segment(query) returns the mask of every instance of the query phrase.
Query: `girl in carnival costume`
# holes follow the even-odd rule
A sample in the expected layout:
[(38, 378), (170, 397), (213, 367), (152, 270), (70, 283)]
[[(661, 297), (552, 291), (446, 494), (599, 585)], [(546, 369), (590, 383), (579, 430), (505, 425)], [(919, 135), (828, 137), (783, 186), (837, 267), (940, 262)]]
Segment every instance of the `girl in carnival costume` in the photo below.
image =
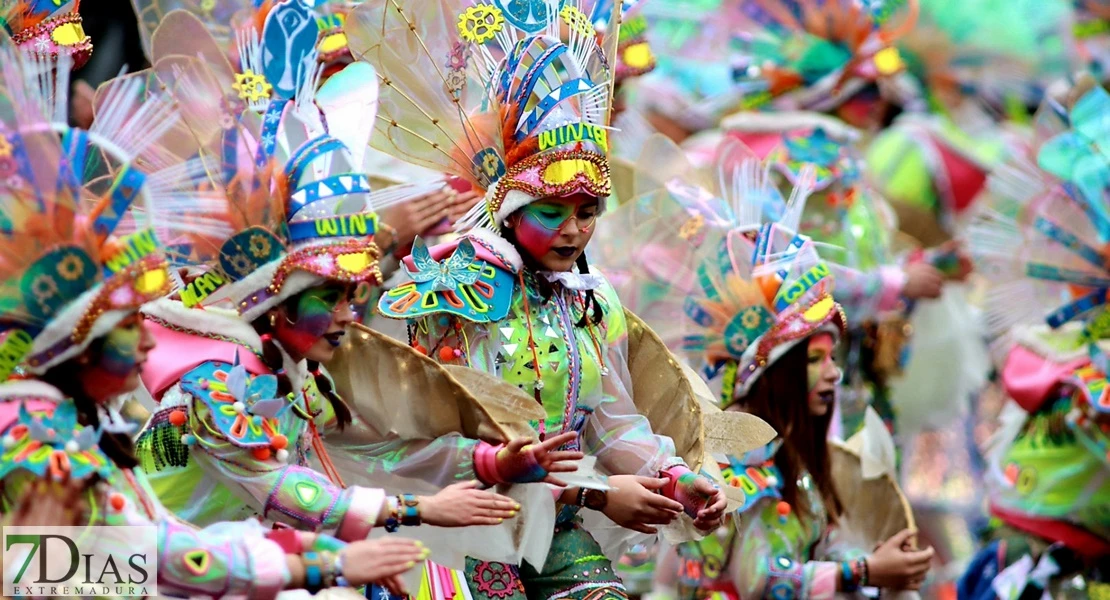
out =
[[(82, 500), (39, 525), (121, 525), (157, 527), (158, 564), (157, 585), (166, 594), (273, 598), (284, 589), (359, 585), (400, 575), (425, 553), (416, 543), (401, 540), (347, 545), (326, 536), (269, 536), (255, 523), (222, 523), (201, 531), (171, 515), (156, 499), (132, 452), (131, 428), (118, 414), (119, 401), (139, 385), (139, 373), (154, 343), (138, 309), (170, 290), (167, 263), (154, 230), (172, 228), (165, 219), (175, 217), (173, 207), (196, 199), (191, 193), (193, 167), (149, 172), (137, 168), (137, 157), (178, 119), (167, 97), (155, 97), (140, 106), (139, 89), (119, 90), (108, 107), (119, 118), (100, 123), (88, 132), (65, 127), (65, 93), (52, 97), (36, 86), (46, 84), (46, 91), (64, 90), (71, 64), (69, 56), (25, 61), (12, 47), (0, 48), (3, 82), (0, 91), (0, 133), (10, 174), (0, 185), (0, 212), (3, 216), (2, 271), (3, 379), (0, 389), (0, 423), (5, 451), (0, 459), (4, 512), (47, 480), (81, 489)], [(128, 539), (108, 531), (86, 542), (108, 552)], [(105, 194), (94, 193), (100, 179), (112, 182)], [(24, 377), (8, 379), (20, 363)], [(167, 212), (152, 211), (154, 202), (160, 202)]]
[[(665, 340), (687, 351), (717, 389), (722, 407), (754, 413), (780, 432), (781, 437), (750, 454), (719, 456), (730, 494), (738, 500), (737, 512), (713, 536), (665, 550), (657, 566), (656, 595), (681, 598), (825, 598), (866, 585), (916, 589), (925, 575), (932, 551), (912, 552), (903, 549), (913, 531), (886, 528), (886, 536), (865, 540), (857, 534), (872, 521), (908, 525), (903, 499), (895, 492), (868, 506), (843, 491), (853, 485), (834, 465), (839, 448), (827, 440), (839, 371), (834, 361), (835, 346), (844, 329), (844, 315), (833, 297), (831, 268), (819, 258), (812, 240), (794, 233), (814, 173), (807, 169), (779, 224), (759, 226), (767, 204), (782, 203), (759, 163), (747, 158), (734, 173), (724, 172), (728, 202), (695, 185), (682, 185), (677, 179), (625, 206), (613, 217), (639, 238), (669, 247), (667, 267), (672, 288), (646, 309), (658, 322), (671, 319), (672, 324), (661, 332)], [(883, 542), (871, 557), (862, 551), (867, 541)], [(887, 473), (882, 474), (888, 490), (897, 490)]]
[[(430, 248), (419, 242), (405, 264), (414, 282), (389, 291), (378, 304), (383, 315), (409, 320), (413, 346), (446, 364), (464, 365), (494, 374), (532, 394), (547, 416), (534, 424), (542, 440), (562, 438), (564, 432), (578, 432), (569, 447), (583, 449), (609, 477), (610, 491), (571, 487), (554, 491), (560, 507), (551, 551), (544, 565), (509, 566), (468, 560), (467, 581), (475, 597), (620, 598), (626, 595), (608, 557), (618, 556), (630, 530), (651, 534), (686, 512), (699, 529), (714, 529), (726, 504), (721, 493), (682, 464), (670, 439), (656, 435), (633, 403), (626, 355), (627, 317), (606, 279), (590, 271), (582, 255), (609, 189), (607, 116), (611, 82), (590, 21), (574, 2), (479, 3), (457, 15), (448, 10), (451, 3), (437, 0), (405, 3), (383, 0), (363, 4), (353, 12), (346, 29), (354, 55), (373, 64), (383, 76), (381, 127), (396, 156), (468, 179), (486, 192), (486, 199), (461, 224), (462, 238), (448, 245)], [(495, 452), (475, 456), (482, 476)], [(625, 529), (600, 526), (600, 512)], [(560, 24), (566, 23), (569, 42), (560, 41)]]
[[(315, 35), (316, 20), (303, 3), (278, 5), (269, 15), (260, 39), (255, 31), (240, 32), (241, 70), (232, 69), (199, 20), (182, 10), (169, 13), (151, 39), (159, 59), (150, 73), (190, 109), (183, 118), (202, 158), (210, 162), (210, 188), (220, 191), (231, 208), (221, 233), (175, 239), (183, 262), (195, 268), (173, 297), (148, 306), (145, 313), (160, 344), (143, 373), (144, 385), (159, 407), (139, 438), (139, 451), (157, 493), (175, 513), (196, 523), (255, 515), (303, 529), (331, 531), (345, 541), (365, 538), (372, 527), (429, 524), (452, 526), (496, 524), (515, 515), (517, 503), (465, 481), (431, 497), (399, 496), (387, 499), (381, 489), (345, 485), (322, 443), (323, 433), (346, 427), (362, 431), (321, 365), (332, 357), (353, 317), (349, 306), (379, 281), (376, 215), (367, 210), (368, 186), (349, 150), (365, 147), (368, 131), (355, 122), (328, 135), (313, 97), (323, 105), (340, 90), (355, 88), (368, 111), (374, 105), (376, 85), (372, 69), (356, 64), (331, 77), (318, 92), (315, 88)], [(465, 480), (473, 449), (448, 442), (413, 444), (413, 454), (430, 447), (432, 469), (451, 469)], [(525, 453), (506, 451), (504, 461), (527, 454), (541, 473), (562, 457), (539, 444)], [(239, 364), (254, 376), (255, 386), (233, 391), (224, 381)], [(421, 457), (402, 463), (415, 469), (428, 469)], [(310, 455), (323, 466), (323, 473), (308, 467)]]
[(978, 267), (991, 283), (985, 301), (1006, 392), (1013, 401), (1003, 410), (1000, 428), (986, 450), (990, 465), (987, 481), (992, 523), (987, 546), (975, 557), (960, 584), (960, 598), (1103, 598), (1108, 592), (1110, 544), (1110, 465), (1107, 461), (1109, 406), (1105, 395), (1107, 364), (1105, 287), (1109, 281), (1102, 249), (1110, 238), (1106, 205), (1108, 162), (1106, 155), (1106, 117), (1110, 94), (1087, 79), (1063, 102), (1048, 98), (1036, 121), (1037, 142), (1027, 155), (1016, 155), (992, 175), (984, 208), (967, 235)]

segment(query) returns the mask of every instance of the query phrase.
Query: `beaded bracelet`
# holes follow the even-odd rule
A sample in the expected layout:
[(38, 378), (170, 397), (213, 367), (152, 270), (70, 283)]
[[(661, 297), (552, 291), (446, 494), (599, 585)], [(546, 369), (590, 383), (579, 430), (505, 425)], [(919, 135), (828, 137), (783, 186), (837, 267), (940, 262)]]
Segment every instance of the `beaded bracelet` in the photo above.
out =
[(388, 513), (384, 526), (387, 532), (392, 533), (396, 532), (401, 524), (400, 517), (400, 497), (391, 497), (387, 499)]
[(402, 526), (419, 526), (422, 522), (418, 500), (416, 496), (411, 494), (405, 494), (397, 498), (399, 499), (402, 508), (400, 518)]
[(842, 591), (847, 592), (856, 592), (859, 588), (867, 585), (867, 564), (865, 558), (858, 558), (850, 561), (845, 561), (841, 563), (841, 573)]

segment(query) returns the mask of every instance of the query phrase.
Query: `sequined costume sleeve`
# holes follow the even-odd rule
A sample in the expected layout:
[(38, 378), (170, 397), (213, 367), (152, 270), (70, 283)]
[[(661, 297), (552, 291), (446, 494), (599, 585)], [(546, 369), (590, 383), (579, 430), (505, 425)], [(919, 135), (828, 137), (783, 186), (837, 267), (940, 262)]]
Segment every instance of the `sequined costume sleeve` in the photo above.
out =
[[(346, 459), (358, 463), (345, 471), (365, 474), (368, 481), (386, 488), (402, 487), (409, 492), (421, 492), (418, 487), (428, 485), (423, 492), (432, 493), (449, 485), (463, 481), (474, 480), (477, 476), (474, 469), (474, 452), (479, 442), (455, 433), (432, 439), (404, 439), (390, 431), (382, 431), (377, 424), (356, 417), (353, 424), (340, 431), (331, 431), (325, 441), (329, 448), (337, 451), (334, 455), (337, 461)], [(382, 397), (389, 398), (389, 390), (381, 389)]]
[(862, 271), (845, 268), (836, 270), (836, 286), (834, 295), (843, 308), (850, 324), (874, 320), (881, 314), (899, 310), (902, 304), (901, 293), (906, 281), (906, 276), (901, 266), (885, 265), (878, 268)]
[[(184, 597), (200, 596), (213, 597), (231, 596), (262, 600), (274, 598), (288, 585), (290, 577), (282, 548), (264, 537), (264, 528), (257, 522), (219, 523), (204, 529), (198, 529), (174, 517), (160, 504), (141, 472), (121, 471), (95, 446), (74, 451), (63, 442), (71, 437), (58, 435), (59, 445), (55, 450), (68, 456), (71, 465), (82, 465), (71, 471), (71, 476), (80, 478), (98, 475), (105, 492), (89, 514), (91, 525), (126, 526), (157, 526), (158, 586), (162, 594)], [(50, 456), (25, 450), (38, 446), (28, 433), (26, 425), (16, 424), (3, 433), (12, 439), (11, 447), (3, 456), (0, 468), (5, 504), (17, 504), (32, 481), (47, 476), (35, 455)], [(95, 544), (127, 543), (127, 539), (115, 540), (96, 538)], [(51, 414), (49, 410), (35, 411), (36, 418)]]
[(745, 513), (743, 518), (735, 520), (738, 532), (731, 555), (729, 567), (741, 598), (807, 598), (813, 600), (825, 600), (834, 598), (841, 569), (838, 562), (819, 560), (808, 560), (811, 545), (800, 521), (792, 515), (783, 524), (777, 510), (778, 500), (765, 499)]
[(159, 592), (174, 596), (243, 597), (260, 600), (274, 598), (288, 585), (290, 577), (286, 566), (285, 553), (279, 545), (263, 537), (258, 522), (223, 523), (199, 530), (170, 516), (165, 516), (158, 523), (159, 572), (158, 576)]
[(328, 440), (328, 446), (339, 450), (359, 463), (357, 470), (366, 474), (376, 485), (381, 482), (380, 474), (401, 478), (406, 481), (406, 491), (412, 491), (412, 482), (421, 482), (436, 490), (461, 481), (474, 480), (477, 476), (474, 469), (474, 452), (479, 442), (456, 433), (433, 439), (406, 440), (390, 433), (382, 434), (371, 424), (360, 422), (336, 437), (337, 441)]
[[(189, 461), (197, 463), (204, 479), (213, 478), (265, 519), (283, 522), (299, 528), (330, 533), (345, 541), (364, 539), (376, 521), (384, 501), (383, 490), (353, 486), (343, 490), (322, 474), (301, 464), (288, 464), (269, 452), (259, 452), (231, 439), (235, 435), (214, 420), (209, 405), (175, 385), (163, 396), (163, 404), (178, 403), (192, 406), (187, 431), (196, 438), (189, 448)], [(292, 451), (287, 459), (291, 462), (307, 445), (308, 425), (291, 411), (286, 411), (279, 420), (278, 429), (285, 432)], [(326, 427), (330, 408), (325, 408), (317, 417), (319, 427)]]
[(605, 310), (604, 328), (605, 366), (609, 372), (602, 377), (601, 394), (582, 398), (590, 413), (581, 432), (583, 446), (589, 453), (598, 457), (598, 461), (608, 473), (653, 476), (672, 466), (684, 464), (682, 459), (676, 457), (674, 443), (670, 438), (655, 434), (646, 418), (638, 412), (631, 396), (632, 384), (628, 364), (628, 329), (622, 306), (613, 288), (606, 280), (596, 293)]

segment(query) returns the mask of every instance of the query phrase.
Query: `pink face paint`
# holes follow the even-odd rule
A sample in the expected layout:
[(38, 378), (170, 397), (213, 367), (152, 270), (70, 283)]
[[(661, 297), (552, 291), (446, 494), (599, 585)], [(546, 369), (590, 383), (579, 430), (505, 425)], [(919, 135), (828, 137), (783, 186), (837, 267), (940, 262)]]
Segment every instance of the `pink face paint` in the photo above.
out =
[(333, 286), (325, 286), (307, 290), (299, 295), (296, 304), (296, 316), (293, 324), (279, 318), (275, 326), (275, 335), (285, 349), (294, 354), (303, 356), (319, 340), (326, 334), (333, 324), (336, 309), (340, 303), (348, 301), (344, 288)]

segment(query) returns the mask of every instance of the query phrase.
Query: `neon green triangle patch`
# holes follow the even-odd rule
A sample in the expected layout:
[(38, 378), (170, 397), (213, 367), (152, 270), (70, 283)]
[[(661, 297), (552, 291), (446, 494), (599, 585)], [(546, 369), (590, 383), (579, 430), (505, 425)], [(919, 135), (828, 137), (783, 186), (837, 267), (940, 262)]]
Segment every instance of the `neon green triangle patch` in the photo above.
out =
[(298, 482), (294, 488), (295, 493), (298, 499), (304, 507), (309, 507), (316, 501), (320, 494), (321, 490), (319, 486), (312, 482)]

